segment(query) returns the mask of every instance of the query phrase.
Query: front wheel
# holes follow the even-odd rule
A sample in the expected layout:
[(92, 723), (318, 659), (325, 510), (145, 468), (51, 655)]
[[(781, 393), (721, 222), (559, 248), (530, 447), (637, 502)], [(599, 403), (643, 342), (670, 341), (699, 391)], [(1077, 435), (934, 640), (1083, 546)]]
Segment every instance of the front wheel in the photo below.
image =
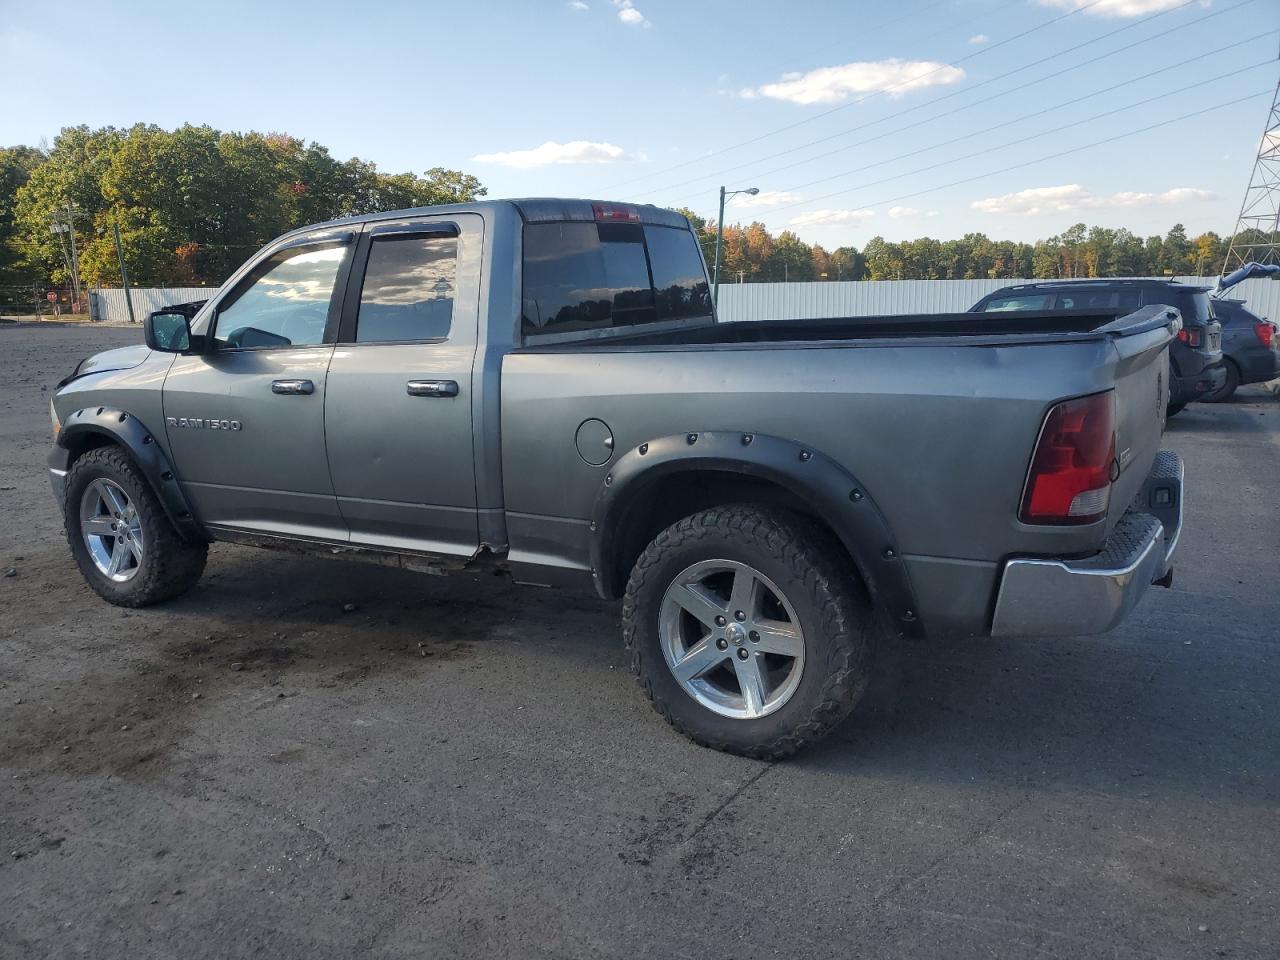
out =
[(853, 710), (867, 682), (873, 643), (880, 633), (870, 603), (847, 557), (829, 533), (796, 513), (740, 504), (711, 509), (683, 519), (659, 534), (639, 557), (628, 582), (623, 609), (623, 629), (637, 678), (657, 711), (679, 731), (702, 745), (763, 759), (780, 759), (821, 738)]
[(175, 597), (194, 586), (204, 570), (208, 545), (187, 543), (179, 536), (144, 477), (124, 451), (114, 445), (93, 449), (75, 461), (67, 475), (63, 507), (65, 529), (73, 557), (86, 582), (103, 598), (118, 606), (141, 607)]

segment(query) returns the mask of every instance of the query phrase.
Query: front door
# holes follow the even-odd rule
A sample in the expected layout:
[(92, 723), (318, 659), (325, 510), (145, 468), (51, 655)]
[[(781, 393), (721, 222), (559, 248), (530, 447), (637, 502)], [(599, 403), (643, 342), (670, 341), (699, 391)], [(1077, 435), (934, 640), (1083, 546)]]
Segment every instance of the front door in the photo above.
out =
[(291, 241), (260, 258), (216, 304), (205, 334), (208, 348), (201, 354), (177, 357), (165, 381), (163, 395), (166, 429), (179, 480), (203, 523), (248, 531), (341, 540), (347, 539), (347, 530), (337, 506), (325, 452), (324, 409), (327, 379), (346, 278), (355, 247), (354, 234), (327, 232)]
[(325, 425), (329, 465), (337, 501), (354, 543), (468, 557), (479, 545), (472, 423), (473, 366), (477, 349), (482, 217), (468, 214), (369, 225), (361, 239), (327, 385)]

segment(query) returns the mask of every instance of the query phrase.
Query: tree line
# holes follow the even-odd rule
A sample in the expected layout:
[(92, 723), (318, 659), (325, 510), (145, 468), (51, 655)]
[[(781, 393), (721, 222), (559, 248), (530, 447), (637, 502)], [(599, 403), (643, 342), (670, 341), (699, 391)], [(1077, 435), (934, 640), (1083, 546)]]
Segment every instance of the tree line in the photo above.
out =
[[(1220, 270), (1230, 242), (1211, 230), (1190, 238), (1183, 224), (1176, 224), (1163, 236), (1141, 237), (1128, 230), (1078, 224), (1050, 238), (1031, 243), (992, 239), (982, 233), (968, 233), (959, 239), (941, 240), (928, 237), (896, 242), (874, 237), (861, 248), (846, 245), (829, 251), (818, 243), (807, 244), (790, 230), (774, 235), (760, 222), (726, 225), (721, 260), (721, 282), (759, 282), (841, 280), (1004, 279), (1024, 278), (1061, 279), (1119, 276), (1212, 275)], [(682, 208), (698, 232), (709, 267), (714, 263), (716, 224)]]
[(225, 132), (206, 126), (186, 125), (173, 131), (141, 123), (127, 129), (65, 127), (50, 147), (0, 147), (0, 287), (64, 286), (70, 278), (70, 237), (60, 225), (73, 224), (82, 282), (113, 286), (121, 283), (113, 230), (118, 227), (130, 281), (143, 286), (218, 284), (265, 242), (295, 227), (343, 216), (474, 199), (486, 193), (478, 178), (439, 166), (422, 173), (387, 174), (363, 159), (336, 160), (325, 147), (283, 133)]
[[(74, 236), (82, 282), (112, 286), (121, 282), (114, 237), (117, 226), (130, 279), (141, 286), (218, 284), (265, 242), (295, 227), (347, 215), (471, 200), (487, 193), (477, 177), (437, 166), (422, 173), (387, 174), (363, 159), (336, 160), (324, 146), (283, 133), (223, 132), (206, 125), (168, 130), (139, 123), (131, 128), (65, 127), (50, 146), (0, 148), (0, 293), (37, 286), (66, 287), (71, 275), (70, 238)], [(980, 232), (945, 241), (927, 237), (897, 242), (875, 236), (862, 247), (809, 245), (789, 230), (773, 235), (762, 223), (726, 225), (721, 269), (724, 282), (915, 279), (1042, 278), (1213, 274), (1222, 266), (1227, 242), (1212, 230), (1191, 238), (1179, 223), (1162, 236), (1141, 237), (1128, 230), (1080, 224), (1035, 244), (993, 239)], [(715, 224), (683, 209), (698, 232), (709, 265), (714, 259)]]

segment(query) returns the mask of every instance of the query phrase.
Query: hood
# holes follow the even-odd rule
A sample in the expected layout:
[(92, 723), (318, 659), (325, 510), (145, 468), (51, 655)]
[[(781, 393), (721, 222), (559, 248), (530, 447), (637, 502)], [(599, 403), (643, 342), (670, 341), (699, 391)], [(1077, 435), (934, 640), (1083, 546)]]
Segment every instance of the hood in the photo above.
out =
[(97, 373), (127, 369), (138, 366), (148, 357), (151, 351), (146, 345), (139, 344), (109, 350), (96, 354), (81, 362), (75, 373), (77, 377)]

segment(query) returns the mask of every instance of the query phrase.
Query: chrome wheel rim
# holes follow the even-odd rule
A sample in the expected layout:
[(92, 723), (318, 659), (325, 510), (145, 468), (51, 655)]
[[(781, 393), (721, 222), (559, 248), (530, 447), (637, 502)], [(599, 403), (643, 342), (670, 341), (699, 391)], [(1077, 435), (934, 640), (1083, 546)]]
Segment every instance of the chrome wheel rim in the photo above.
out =
[(755, 719), (769, 715), (784, 706), (794, 694), (803, 674), (805, 645), (800, 622), (787, 598), (770, 579), (748, 564), (727, 560), (706, 560), (686, 568), (673, 581), (664, 594), (659, 615), (659, 638), (667, 665), (684, 692), (701, 705), (718, 714), (737, 719)]
[(90, 558), (99, 572), (113, 581), (122, 583), (130, 580), (139, 572), (144, 556), (144, 541), (139, 517), (134, 503), (119, 485), (105, 478), (94, 479), (86, 488), (80, 500), (80, 526), (84, 542)]

